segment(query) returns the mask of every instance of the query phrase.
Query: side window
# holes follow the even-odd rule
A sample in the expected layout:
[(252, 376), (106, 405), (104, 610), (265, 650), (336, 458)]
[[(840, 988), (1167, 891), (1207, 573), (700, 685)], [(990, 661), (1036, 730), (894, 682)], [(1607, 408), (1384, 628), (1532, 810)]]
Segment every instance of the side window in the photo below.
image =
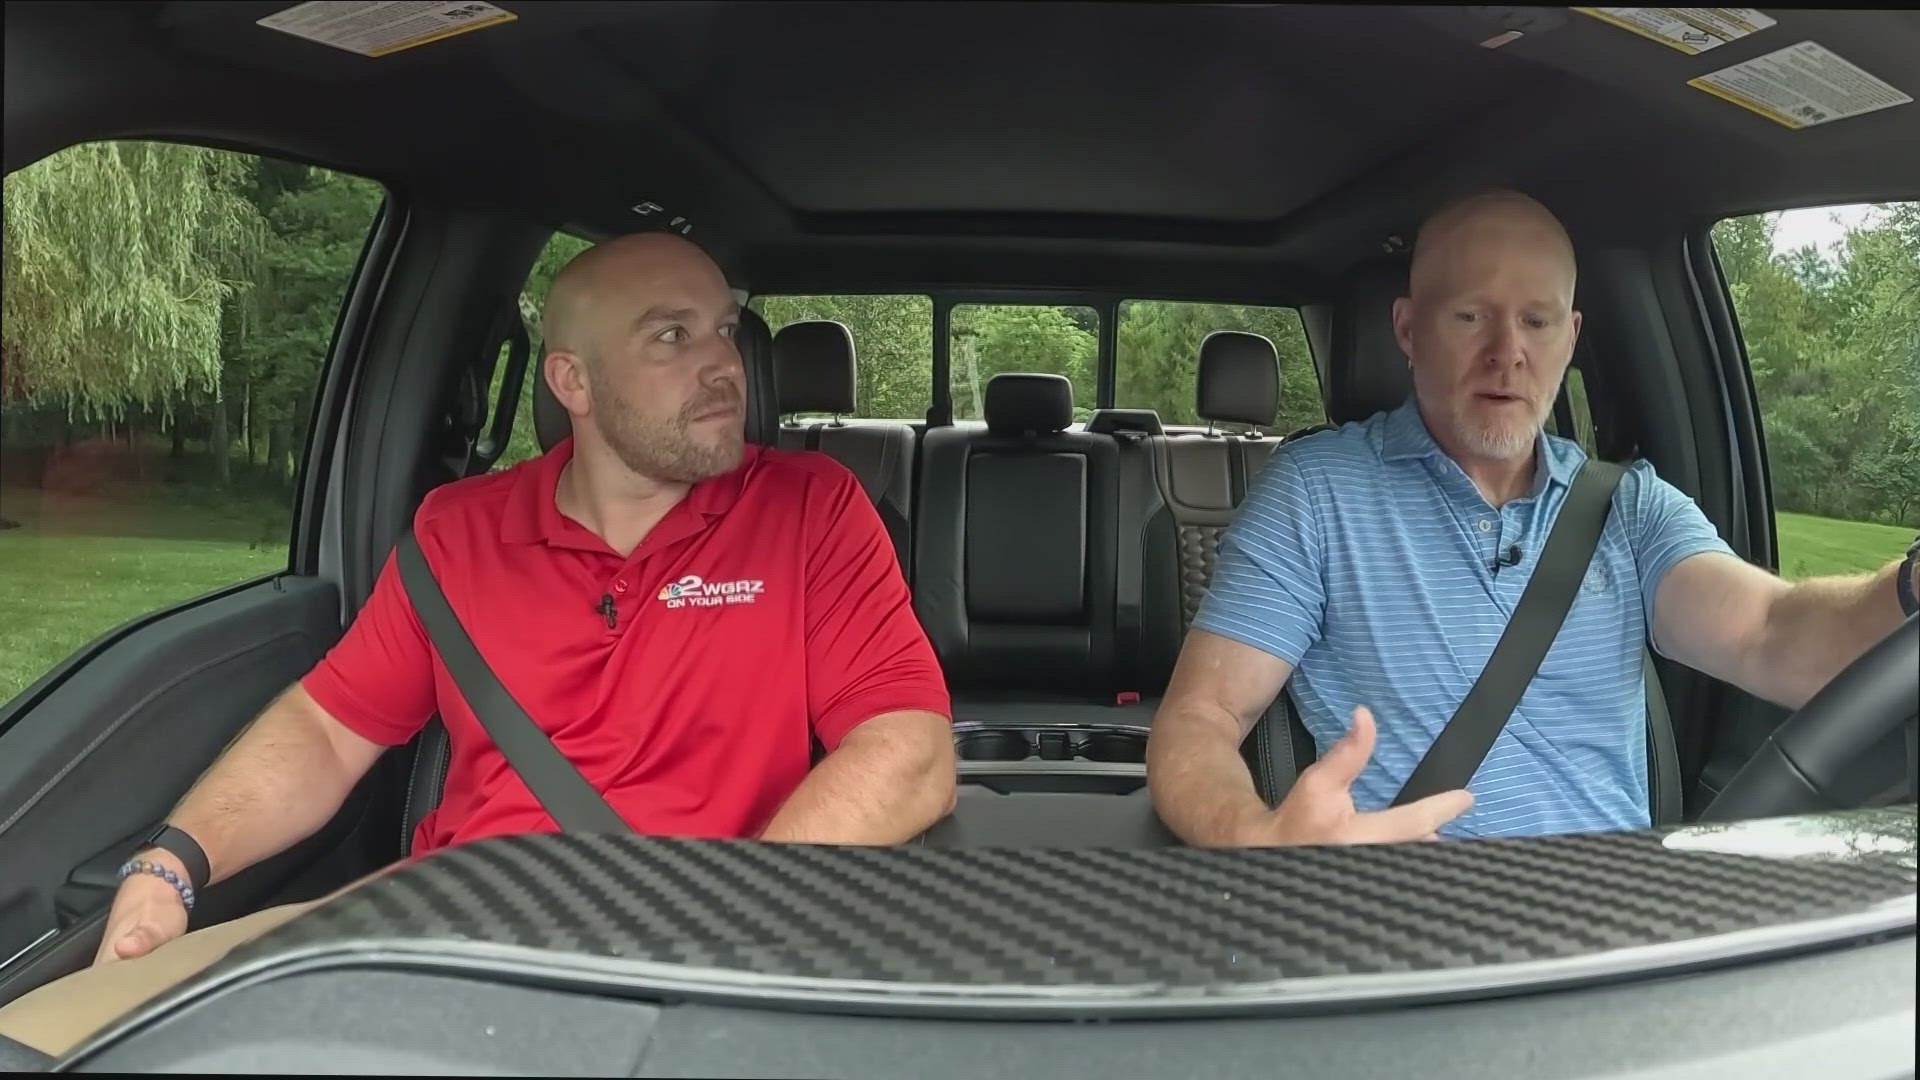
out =
[[(498, 471), (535, 457), (541, 452), (534, 427), (532, 407), (534, 381), (544, 377), (541, 370), (544, 355), (541, 316), (547, 293), (554, 277), (568, 262), (591, 245), (589, 241), (564, 233), (555, 232), (536, 260), (519, 295), (519, 307), (532, 345), (507, 447), (493, 465), (493, 471)], [(503, 345), (494, 367), (494, 373), (487, 400), (490, 408), (500, 400), (501, 385), (506, 375), (508, 349)]]
[(950, 381), (954, 419), (984, 420), (984, 388), (993, 375), (1005, 372), (1040, 372), (1066, 376), (1072, 385), (1075, 422), (1082, 422), (1090, 417), (1097, 398), (1096, 375), (1099, 317), (1092, 307), (1018, 304), (962, 304), (954, 306), (951, 319)]
[(1920, 315), (1920, 203), (1907, 202), (1814, 208), (1730, 218), (1715, 225), (1712, 238), (1736, 309), (1760, 408), (1772, 483), (1781, 573), (1790, 579), (1873, 570), (1903, 550), (1920, 524)]
[(1219, 329), (1255, 333), (1272, 341), (1280, 357), (1281, 399), (1275, 430), (1283, 434), (1327, 421), (1319, 384), (1298, 313), (1293, 308), (1131, 299), (1121, 304), (1116, 337), (1116, 405), (1125, 408), (1152, 408), (1165, 424), (1204, 425), (1196, 411), (1197, 377), (1200, 344), (1208, 334)]
[(924, 295), (848, 295), (775, 295), (754, 297), (748, 306), (763, 317), (774, 332), (795, 321), (822, 319), (846, 324), (855, 342), (857, 378), (855, 400), (856, 414), (863, 418), (921, 420), (928, 410), (932, 377), (932, 299)]
[(1598, 455), (1593, 417), (1582, 370), (1571, 365), (1564, 376), (1561, 397), (1547, 419), (1547, 429), (1551, 434), (1577, 441), (1589, 455)]
[(7, 700), (86, 642), (136, 616), (288, 567), (292, 502), (313, 403), (343, 298), (385, 193), (374, 182), (302, 164), (173, 143), (117, 141), (75, 145), (10, 174), (4, 181), (4, 328), (0, 356), (0, 701)]

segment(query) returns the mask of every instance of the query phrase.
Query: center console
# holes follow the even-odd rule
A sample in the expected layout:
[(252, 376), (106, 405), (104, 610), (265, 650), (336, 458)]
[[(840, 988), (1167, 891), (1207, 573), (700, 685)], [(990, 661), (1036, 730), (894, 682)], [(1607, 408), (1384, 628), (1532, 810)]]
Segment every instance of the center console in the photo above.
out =
[(1146, 785), (1147, 727), (1124, 723), (1050, 723), (1016, 720), (965, 720), (954, 723), (959, 785), (956, 809), (921, 838), (921, 844), (938, 847), (1155, 847), (1178, 843), (1155, 816)]

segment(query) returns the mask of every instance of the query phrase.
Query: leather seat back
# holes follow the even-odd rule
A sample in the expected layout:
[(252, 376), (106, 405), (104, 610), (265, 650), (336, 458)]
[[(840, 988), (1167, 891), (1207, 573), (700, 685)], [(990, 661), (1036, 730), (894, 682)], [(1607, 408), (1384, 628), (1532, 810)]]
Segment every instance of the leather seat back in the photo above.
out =
[[(842, 324), (819, 319), (789, 323), (773, 335), (771, 367), (781, 423), (776, 438), (781, 448), (815, 450), (828, 454), (854, 473), (889, 531), (903, 571), (910, 565), (909, 524), (912, 502), (914, 431), (909, 425), (892, 421), (844, 420), (841, 415), (855, 412), (857, 373), (855, 346), (850, 330)], [(832, 420), (797, 421), (792, 416), (798, 413), (833, 413)]]
[(985, 425), (935, 426), (921, 441), (920, 516), (915, 532), (915, 607), (955, 690), (1036, 688), (1057, 691), (1111, 689), (1112, 672), (1116, 446), (1111, 436), (1068, 431), (1072, 417), (1071, 384), (1058, 375), (1002, 373), (989, 380), (984, 397)]
[(1202, 342), (1196, 390), (1199, 415), (1208, 421), (1248, 424), (1254, 429), (1246, 435), (1208, 433), (1158, 437), (1152, 440), (1156, 476), (1177, 540), (1180, 603), (1178, 613), (1181, 637), (1196, 613), (1216, 561), (1219, 541), (1251, 484), (1280, 441), (1259, 433), (1272, 425), (1278, 412), (1280, 381), (1277, 350), (1270, 340), (1253, 334), (1217, 330)]

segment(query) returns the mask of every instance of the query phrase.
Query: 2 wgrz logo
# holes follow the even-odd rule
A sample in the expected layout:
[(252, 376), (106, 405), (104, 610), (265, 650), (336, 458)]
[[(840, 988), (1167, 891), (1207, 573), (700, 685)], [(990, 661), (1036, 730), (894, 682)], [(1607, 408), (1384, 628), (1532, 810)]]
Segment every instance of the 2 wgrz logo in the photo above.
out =
[(707, 581), (698, 575), (687, 575), (664, 586), (657, 597), (669, 609), (692, 607), (712, 607), (734, 604), (752, 604), (764, 590), (764, 581), (759, 579), (742, 579), (727, 581)]

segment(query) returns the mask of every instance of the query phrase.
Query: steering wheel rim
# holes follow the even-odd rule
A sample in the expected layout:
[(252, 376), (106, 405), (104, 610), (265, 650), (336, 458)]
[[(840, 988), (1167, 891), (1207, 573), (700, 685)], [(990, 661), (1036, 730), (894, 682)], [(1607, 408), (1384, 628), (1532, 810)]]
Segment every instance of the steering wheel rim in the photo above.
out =
[(1920, 615), (1908, 617), (1898, 628), (1838, 674), (1777, 729), (1703, 812), (1700, 821), (1727, 821), (1856, 807), (1872, 794), (1847, 790), (1848, 777), (1859, 760), (1920, 713)]

